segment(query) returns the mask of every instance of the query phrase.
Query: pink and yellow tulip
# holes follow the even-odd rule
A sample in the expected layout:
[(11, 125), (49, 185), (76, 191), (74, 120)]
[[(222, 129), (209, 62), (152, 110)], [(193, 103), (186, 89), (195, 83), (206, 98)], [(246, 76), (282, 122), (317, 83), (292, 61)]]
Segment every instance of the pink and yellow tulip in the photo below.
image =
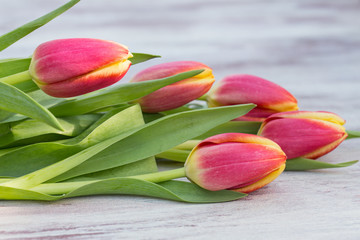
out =
[(247, 114), (234, 120), (253, 121), (263, 121), (267, 117), (278, 112), (293, 111), (298, 109), (297, 101), (293, 95), (280, 86), (267, 80), (255, 76), (243, 74), (239, 74), (226, 77), (221, 81), (209, 92), (207, 100), (209, 107), (225, 106), (229, 105), (253, 103), (258, 106)]
[(264, 186), (272, 181), (285, 169), (286, 155), (277, 144), (270, 140), (259, 136), (249, 134), (237, 133), (226, 133), (213, 136), (202, 141), (195, 147), (189, 155), (185, 165), (186, 176), (192, 181), (204, 188), (213, 191), (228, 189), (245, 193), (251, 192)]
[(185, 79), (162, 88), (146, 96), (139, 99), (138, 102), (140, 104), (143, 111), (149, 113), (154, 113), (174, 109), (184, 105), (200, 97), (209, 91), (214, 81), (214, 77), (211, 68), (201, 63), (192, 61), (180, 61), (176, 62), (171, 62), (153, 66), (142, 71), (135, 75), (131, 80), (131, 82), (138, 82), (163, 78), (172, 76), (187, 71), (204, 69), (203, 72), (191, 78)]
[(258, 135), (271, 139), (281, 147), (286, 154), (288, 159), (300, 157), (315, 159), (322, 156), (336, 148), (347, 136), (345, 129), (342, 125), (346, 122), (343, 119), (334, 113), (318, 111), (319, 112), (303, 111), (293, 111), (291, 112), (278, 113), (271, 116), (265, 120), (259, 130)]
[(100, 89), (111, 85), (117, 82), (126, 74), (131, 64), (129, 60), (132, 56), (127, 47), (115, 42), (97, 39), (79, 38), (62, 39), (46, 42), (37, 47), (34, 53), (30, 66), (29, 73), (37, 85), (47, 94), (56, 97), (71, 97), (80, 95)]

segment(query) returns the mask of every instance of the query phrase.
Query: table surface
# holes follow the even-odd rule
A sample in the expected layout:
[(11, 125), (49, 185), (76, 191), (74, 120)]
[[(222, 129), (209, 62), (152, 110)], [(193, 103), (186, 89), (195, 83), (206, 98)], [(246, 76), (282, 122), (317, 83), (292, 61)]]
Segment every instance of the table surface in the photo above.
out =
[[(158, 63), (179, 60), (193, 60), (203, 62), (213, 68), (217, 80), (234, 73), (248, 73), (268, 79), (283, 86), (295, 95), (302, 110), (323, 110), (335, 112), (347, 120), (346, 129), (360, 130), (359, 92), (360, 88), (360, 2), (354, 0), (332, 1), (324, 0), (268, 1), (264, 0), (248, 1), (225, 0), (199, 1), (184, 0), (180, 1), (102, 1), (89, 0), (81, 2), (68, 12), (1, 53), (0, 58), (29, 56), (39, 43), (56, 38), (89, 37), (113, 40), (128, 45), (131, 51), (158, 54), (163, 58), (134, 66), (123, 81), (127, 80), (139, 70)], [(194, 239), (360, 239), (360, 164), (347, 168), (306, 172), (285, 172), (271, 184), (238, 201), (214, 204), (188, 204), (144, 197), (124, 196), (106, 196), (84, 197), (51, 202), (0, 201), (0, 239), (121, 239)], [(14, 1), (0, 0), (0, 35), (51, 10), (65, 2), (60, 0), (53, 1), (39, 0), (34, 1), (20, 0)], [(334, 151), (320, 160), (331, 162), (340, 162), (360, 159), (360, 138), (346, 141)]]

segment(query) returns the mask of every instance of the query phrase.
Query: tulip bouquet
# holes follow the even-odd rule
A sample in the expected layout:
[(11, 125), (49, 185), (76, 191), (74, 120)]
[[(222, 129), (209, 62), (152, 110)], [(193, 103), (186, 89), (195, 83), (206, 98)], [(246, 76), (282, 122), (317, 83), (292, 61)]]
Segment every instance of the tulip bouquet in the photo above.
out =
[[(0, 200), (42, 200), (49, 201), (78, 196), (105, 194), (131, 194), (155, 197), (179, 201), (200, 203), (229, 201), (241, 198), (273, 181), (285, 170), (307, 170), (350, 166), (358, 161), (333, 164), (314, 160), (331, 151), (347, 138), (360, 136), (359, 132), (345, 131), (343, 119), (335, 114), (327, 112), (298, 111), (297, 99), (283, 88), (267, 80), (252, 75), (234, 75), (227, 77), (212, 87), (215, 80), (210, 66), (197, 62), (182, 61), (159, 64), (139, 72), (128, 83), (111, 86), (121, 80), (132, 65), (159, 57), (155, 55), (131, 52), (126, 46), (112, 41), (84, 38), (50, 40), (38, 46), (31, 58), (0, 59)], [(73, 0), (52, 12), (0, 37), (0, 51), (6, 48), (75, 5), (80, 0)], [(164, 171), (157, 171), (165, 159), (176, 166), (183, 161), (183, 166)]]

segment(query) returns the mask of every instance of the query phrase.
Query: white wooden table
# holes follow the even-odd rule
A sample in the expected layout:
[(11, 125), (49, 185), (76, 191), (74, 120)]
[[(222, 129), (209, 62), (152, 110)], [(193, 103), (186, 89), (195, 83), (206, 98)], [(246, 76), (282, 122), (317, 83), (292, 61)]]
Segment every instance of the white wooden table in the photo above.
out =
[[(80, 3), (62, 16), (1, 53), (0, 58), (29, 56), (38, 44), (51, 39), (75, 37), (89, 37), (113, 40), (128, 45), (131, 51), (160, 54), (163, 58), (134, 66), (123, 82), (145, 67), (159, 63), (178, 60), (194, 60), (203, 62), (213, 68), (217, 79), (236, 73), (248, 73), (268, 79), (283, 86), (297, 97), (301, 110), (324, 110), (336, 112), (347, 120), (347, 129), (360, 130), (360, 2), (355, 0), (331, 1), (326, 0), (268, 1), (220, 1), (192, 1), (188, 0), (178, 1), (121, 1), (111, 0), (103, 1), (87, 0)], [(286, 172), (270, 185), (251, 194), (242, 200), (226, 203), (196, 205), (142, 197), (126, 196), (102, 196), (77, 198), (48, 203), (44, 202), (0, 201), (0, 239), (360, 239), (360, 164), (348, 168), (305, 172)], [(0, 0), (0, 35), (61, 5), (64, 1), (28, 0)], [(331, 162), (351, 161), (360, 158), (360, 138), (344, 141), (341, 146), (321, 160)]]

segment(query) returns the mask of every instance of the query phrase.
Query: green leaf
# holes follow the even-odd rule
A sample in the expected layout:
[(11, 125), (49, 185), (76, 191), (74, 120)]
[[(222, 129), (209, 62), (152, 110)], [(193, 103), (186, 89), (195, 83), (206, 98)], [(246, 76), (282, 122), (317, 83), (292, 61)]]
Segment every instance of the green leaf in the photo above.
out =
[(145, 174), (157, 172), (157, 165), (154, 157), (151, 157), (135, 162), (121, 166), (101, 171), (91, 173), (80, 176), (70, 179), (69, 179), (64, 182), (83, 181), (89, 181), (107, 179), (119, 177), (125, 177)]
[(58, 120), (63, 127), (65, 131), (61, 131), (54, 128), (36, 120), (28, 119), (23, 121), (1, 124), (0, 125), (0, 148), (9, 147), (14, 147), (36, 143), (40, 142), (53, 141), (77, 136), (102, 116), (98, 114), (88, 114), (86, 115), (82, 115), (66, 117)]
[[(112, 179), (100, 180), (93, 183), (83, 185), (69, 193), (61, 195), (49, 195), (35, 190), (26, 190), (8, 187), (0, 186), (0, 199), (9, 200), (34, 200), (51, 201), (80, 196), (99, 195), (136, 195), (153, 197), (183, 202), (196, 203), (207, 203), (233, 201), (248, 196), (245, 194), (227, 190), (217, 191), (210, 191), (203, 189), (192, 183), (177, 181), (170, 181), (159, 183), (158, 184), (142, 180), (130, 178), (116, 178)], [(63, 183), (54, 183), (58, 185)], [(54, 187), (50, 185), (49, 188)]]
[[(41, 90), (39, 90), (26, 94), (35, 100), (38, 103), (44, 107), (47, 108), (51, 107), (61, 102), (65, 102), (65, 99), (52, 97), (46, 94)], [(19, 114), (17, 114), (9, 112), (2, 110), (0, 110), (0, 123), (8, 123), (26, 119), (29, 117)]]
[(4, 50), (5, 49), (20, 39), (24, 37), (33, 31), (44, 25), (67, 10), (73, 6), (81, 0), (72, 0), (55, 10), (45, 15), (26, 24), (8, 33), (1, 36), (0, 37), (0, 51)]
[(154, 197), (178, 201), (196, 203), (201, 203), (222, 202), (235, 200), (246, 196), (246, 194), (226, 190), (220, 191), (208, 191), (199, 187), (196, 185), (191, 183), (178, 181), (170, 181), (159, 183), (157, 184), (142, 180), (129, 178), (119, 178), (117, 179), (110, 179), (97, 182), (92, 184), (86, 185), (68, 194), (66, 197), (71, 197), (88, 195), (90, 191), (90, 195), (99, 194), (127, 194)]
[(31, 58), (21, 58), (17, 59), (12, 59), (4, 60), (0, 62), (0, 78), (15, 74), (21, 72), (25, 71), (29, 69), (30, 61), (31, 63)]
[(346, 131), (348, 135), (347, 139), (356, 138), (360, 137), (360, 131), (346, 130), (348, 131)]
[(154, 58), (158, 58), (162, 57), (158, 55), (154, 55), (142, 53), (132, 53), (133, 55), (133, 57), (129, 59), (131, 61), (132, 65), (143, 62), (147, 61)]
[(35, 83), (34, 81), (30, 80), (28, 81), (26, 81), (12, 85), (15, 87), (26, 93), (30, 93), (34, 91), (39, 90), (39, 88)]
[(145, 123), (149, 123), (150, 122), (161, 118), (165, 116), (164, 115), (157, 113), (143, 113), (143, 115)]
[(52, 201), (57, 200), (60, 198), (58, 197), (49, 195), (34, 191), (9, 187), (0, 186), (0, 199), (5, 200), (33, 200)]
[(332, 168), (336, 168), (347, 167), (353, 165), (358, 162), (358, 160), (334, 164), (311, 159), (303, 158), (295, 158), (293, 159), (288, 159), (286, 162), (286, 166), (285, 170), (290, 171), (302, 171), (318, 169)]
[(144, 124), (141, 114), (141, 109), (137, 104), (124, 110), (118, 109), (112, 111), (104, 115), (100, 119), (78, 136), (74, 138), (56, 142), (39, 143), (22, 147), (11, 149), (4, 149), (0, 150), (0, 176), (7, 177), (18, 177), (48, 166), (64, 159), (99, 142), (103, 141), (107, 139), (121, 134)]
[(261, 125), (261, 122), (241, 121), (231, 121), (226, 123), (225, 123), (218, 126), (201, 135), (196, 137), (195, 139), (204, 139), (218, 134), (227, 133), (240, 133), (257, 134), (258, 131)]
[(42, 121), (55, 128), (62, 130), (61, 126), (57, 119), (45, 108), (38, 103), (32, 98), (28, 95), (16, 88), (7, 84), (0, 82), (0, 109), (8, 111), (22, 114), (37, 120)]
[(179, 81), (185, 79), (195, 76), (202, 72), (204, 70), (195, 70), (187, 72), (181, 73), (173, 76), (161, 79), (140, 82), (123, 84), (113, 87), (109, 88), (87, 95), (82, 96), (75, 99), (64, 102), (54, 106), (48, 109), (56, 116), (67, 116), (87, 113), (91, 112), (107, 107), (112, 106), (131, 101), (135, 100), (142, 97), (163, 87), (168, 85)]
[(175, 109), (173, 109), (166, 111), (161, 112), (162, 115), (169, 115), (182, 112), (194, 110), (190, 108), (185, 105)]
[(55, 142), (45, 142), (11, 149), (0, 149), (0, 176), (5, 177), (19, 177), (23, 175), (27, 174), (31, 172), (55, 163), (72, 155), (84, 149), (81, 145), (67, 145)]
[(52, 182), (60, 181), (96, 171), (104, 170), (137, 161), (155, 155), (180, 144), (213, 128), (218, 125), (245, 114), (255, 106), (254, 104), (246, 104), (242, 105), (237, 105), (197, 110), (170, 115), (146, 124), (134, 130), (127, 133), (127, 137), (120, 136), (120, 142), (115, 139), (114, 143), (105, 148), (100, 152), (82, 163), (63, 174), (53, 179)]

